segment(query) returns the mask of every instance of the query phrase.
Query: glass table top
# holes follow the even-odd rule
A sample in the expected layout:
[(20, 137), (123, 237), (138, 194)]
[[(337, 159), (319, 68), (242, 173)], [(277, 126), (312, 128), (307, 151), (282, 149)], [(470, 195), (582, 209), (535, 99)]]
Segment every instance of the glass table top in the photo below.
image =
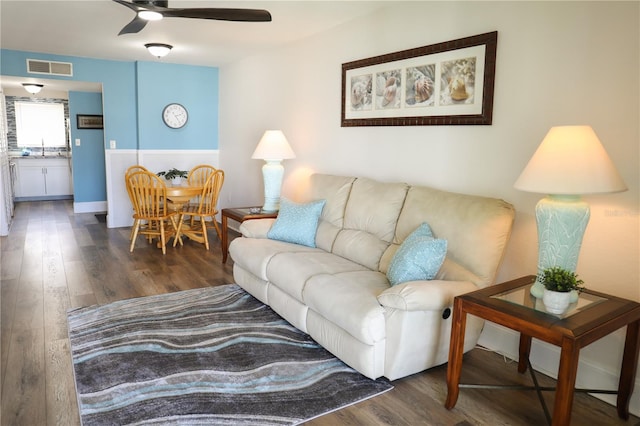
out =
[(530, 289), (533, 284), (526, 285), (497, 294), (490, 297), (502, 300), (552, 315), (559, 318), (566, 318), (591, 307), (608, 300), (606, 298), (586, 293), (579, 294), (578, 300), (570, 305), (569, 309), (565, 313), (560, 315), (547, 312), (541, 298), (537, 298), (530, 294)]
[(237, 212), (244, 215), (277, 215), (277, 212), (270, 212), (262, 210), (262, 207), (257, 206), (255, 207), (245, 207), (227, 208), (223, 210)]

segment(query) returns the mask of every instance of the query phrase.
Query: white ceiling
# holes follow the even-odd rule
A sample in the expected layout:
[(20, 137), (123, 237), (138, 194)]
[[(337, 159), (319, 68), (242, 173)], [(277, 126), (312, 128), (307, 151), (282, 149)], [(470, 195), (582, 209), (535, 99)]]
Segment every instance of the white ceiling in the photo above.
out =
[[(169, 0), (169, 7), (223, 7), (268, 9), (274, 21), (266, 23), (244, 23), (182, 18), (166, 18), (160, 21), (148, 23), (144, 29), (136, 34), (116, 35), (135, 16), (133, 11), (110, 0), (46, 0), (42, 1), (24, 0), (0, 0), (0, 48), (7, 49), (125, 61), (156, 61), (194, 65), (217, 66), (290, 43), (323, 31), (383, 7), (386, 2), (376, 1), (251, 1)], [(151, 42), (166, 43), (175, 46), (169, 55), (161, 59), (154, 58), (144, 49), (144, 44)], [(9, 85), (17, 86), (26, 80), (2, 77), (2, 87)]]

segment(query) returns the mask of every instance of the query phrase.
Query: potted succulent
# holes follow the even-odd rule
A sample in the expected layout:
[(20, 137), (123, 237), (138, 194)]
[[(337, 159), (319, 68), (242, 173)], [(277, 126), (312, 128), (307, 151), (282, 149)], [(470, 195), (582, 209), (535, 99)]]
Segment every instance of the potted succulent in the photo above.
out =
[(180, 185), (183, 179), (187, 178), (188, 174), (188, 171), (179, 170), (175, 168), (166, 171), (162, 171), (157, 173), (158, 176), (163, 177), (167, 180), (172, 182), (173, 185)]
[(563, 314), (568, 308), (571, 302), (573, 292), (580, 293), (585, 289), (583, 280), (579, 279), (576, 273), (558, 266), (554, 266), (543, 270), (538, 276), (538, 280), (544, 287), (543, 302), (547, 311), (556, 314)]

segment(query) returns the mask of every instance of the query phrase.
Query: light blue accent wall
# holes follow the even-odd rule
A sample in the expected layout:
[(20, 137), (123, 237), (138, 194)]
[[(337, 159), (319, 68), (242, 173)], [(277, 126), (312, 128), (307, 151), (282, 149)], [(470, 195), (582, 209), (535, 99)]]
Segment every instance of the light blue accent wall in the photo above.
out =
[[(102, 95), (98, 93), (78, 92), (69, 92), (69, 106), (71, 126), (71, 143), (72, 147), (74, 199), (75, 202), (84, 202), (103, 201), (107, 199), (106, 188), (105, 158), (104, 145), (104, 131), (99, 129), (77, 129), (76, 114), (102, 115)], [(80, 146), (75, 145), (75, 139), (80, 139)]]
[[(137, 62), (139, 141), (139, 149), (218, 149), (218, 68), (146, 62)], [(172, 129), (165, 125), (162, 119), (162, 113), (165, 106), (171, 103), (179, 103), (187, 109), (189, 118), (185, 126), (179, 129)]]
[[(103, 84), (104, 128), (105, 140), (116, 140), (118, 149), (136, 149), (138, 145), (137, 136), (137, 109), (136, 70), (134, 62), (113, 61), (19, 51), (3, 49), (0, 52), (0, 75), (15, 76), (20, 76), (61, 80), (95, 82)], [(26, 70), (26, 59), (68, 62), (73, 63), (73, 77), (64, 77), (51, 75), (29, 74)]]
[[(118, 149), (164, 150), (169, 149), (218, 149), (218, 130), (219, 68), (149, 62), (126, 62), (0, 49), (0, 75), (29, 77), (102, 83), (102, 110), (104, 125), (102, 148), (109, 146), (108, 141), (115, 140)], [(100, 160), (80, 149), (76, 152), (85, 160), (91, 157), (89, 161), (76, 164), (74, 151), (74, 187), (76, 201), (106, 201), (105, 178), (97, 179), (97, 167), (104, 169), (104, 151)], [(26, 71), (26, 59), (70, 62), (73, 66), (73, 77), (48, 75), (30, 74)], [(187, 107), (189, 118), (187, 125), (181, 129), (171, 129), (163, 124), (161, 115), (164, 107), (173, 101)], [(76, 104), (71, 116), (74, 127), (76, 111), (81, 107), (96, 107), (100, 102), (91, 96), (85, 98), (78, 92), (69, 95)], [(88, 133), (89, 143), (94, 149), (99, 145), (92, 141), (100, 132), (94, 130), (95, 134)], [(84, 136), (80, 135), (82, 142), (81, 148), (85, 147)], [(72, 144), (77, 134), (72, 133)]]

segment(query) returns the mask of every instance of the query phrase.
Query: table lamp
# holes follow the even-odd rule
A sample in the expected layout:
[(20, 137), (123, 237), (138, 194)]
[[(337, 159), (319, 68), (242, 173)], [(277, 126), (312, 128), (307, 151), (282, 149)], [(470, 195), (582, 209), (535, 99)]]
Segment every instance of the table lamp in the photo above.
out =
[(264, 192), (265, 200), (262, 210), (265, 212), (275, 212), (279, 210), (280, 193), (284, 169), (281, 163), (282, 160), (295, 158), (295, 155), (282, 131), (278, 130), (267, 130), (262, 137), (251, 158), (254, 159), (264, 159), (265, 163), (262, 168), (264, 184)]
[[(538, 235), (538, 275), (546, 268), (557, 266), (575, 272), (583, 236), (590, 216), (589, 205), (580, 198), (581, 194), (624, 192), (627, 188), (591, 126), (561, 126), (551, 128), (514, 185), (518, 190), (548, 194), (536, 204), (536, 219)], [(542, 297), (544, 287), (537, 279), (531, 289), (531, 294), (536, 297)]]

